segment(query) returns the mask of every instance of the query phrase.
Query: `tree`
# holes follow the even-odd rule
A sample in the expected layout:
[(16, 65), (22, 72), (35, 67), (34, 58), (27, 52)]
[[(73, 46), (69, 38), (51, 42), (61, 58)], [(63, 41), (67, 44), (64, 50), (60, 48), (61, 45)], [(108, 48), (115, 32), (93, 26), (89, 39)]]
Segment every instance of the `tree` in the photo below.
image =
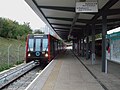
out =
[(10, 38), (18, 39), (19, 36), (19, 40), (21, 38), (23, 38), (21, 39), (26, 38), (27, 34), (28, 34), (32, 33), (32, 29), (30, 28), (29, 23), (19, 24), (18, 22), (10, 20), (11, 19), (0, 18), (0, 35), (1, 37)]
[(40, 30), (40, 29), (36, 29), (34, 32), (34, 34), (43, 34), (45, 33)]

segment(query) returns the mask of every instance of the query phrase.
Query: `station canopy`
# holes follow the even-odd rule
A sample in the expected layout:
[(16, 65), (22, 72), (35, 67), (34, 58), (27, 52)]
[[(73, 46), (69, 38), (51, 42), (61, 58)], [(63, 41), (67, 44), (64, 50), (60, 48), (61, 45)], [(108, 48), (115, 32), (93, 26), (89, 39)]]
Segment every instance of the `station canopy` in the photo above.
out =
[[(77, 38), (83, 37), (87, 34), (85, 33), (88, 32), (90, 36), (92, 32), (90, 27), (91, 27), (92, 24), (95, 23), (95, 33), (98, 34), (102, 32), (102, 15), (107, 15), (107, 30), (110, 30), (116, 28), (120, 26), (120, 0), (25, 0), (28, 4), (41, 19), (54, 31), (64, 40), (68, 40), (68, 37)], [(84, 12), (76, 13), (76, 9), (75, 11), (76, 6), (76, 2), (80, 2), (78, 1), (85, 2), (97, 2), (98, 12)]]

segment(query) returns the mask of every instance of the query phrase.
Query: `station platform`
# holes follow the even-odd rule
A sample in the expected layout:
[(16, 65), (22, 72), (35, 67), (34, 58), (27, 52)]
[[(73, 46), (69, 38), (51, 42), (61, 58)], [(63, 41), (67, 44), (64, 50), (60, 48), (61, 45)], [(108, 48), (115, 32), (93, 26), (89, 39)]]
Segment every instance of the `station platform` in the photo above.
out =
[(88, 60), (85, 59), (85, 57), (79, 57), (78, 55), (78, 57), (83, 64), (92, 72), (97, 80), (105, 86), (102, 86), (106, 89), (104, 90), (120, 90), (120, 69), (119, 71), (120, 67), (120, 64), (115, 62), (109, 61), (108, 59), (108, 70), (107, 74), (103, 72), (102, 71), (102, 58), (98, 57), (96, 57), (95, 64), (93, 65), (91, 60), (90, 59)]
[(40, 73), (39, 74), (31, 83), (25, 90), (105, 90), (105, 89), (85, 67), (75, 56), (72, 52), (73, 51), (67, 50), (66, 52), (61, 55), (60, 54), (57, 58), (50, 62), (50, 64)]

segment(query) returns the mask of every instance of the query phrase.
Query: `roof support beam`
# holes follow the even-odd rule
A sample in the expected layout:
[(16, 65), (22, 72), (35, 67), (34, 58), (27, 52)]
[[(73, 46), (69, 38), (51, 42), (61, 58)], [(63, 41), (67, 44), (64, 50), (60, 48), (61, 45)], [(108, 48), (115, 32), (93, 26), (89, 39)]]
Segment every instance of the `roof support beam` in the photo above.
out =
[(116, 9), (110, 9), (106, 12), (108, 16), (109, 15), (115, 15), (120, 14), (120, 8)]
[(61, 20), (68, 21), (72, 21), (73, 19), (72, 18), (68, 18), (56, 17), (45, 17), (48, 19), (52, 19)]
[[(71, 25), (70, 32), (69, 31), (68, 39), (70, 39), (70, 36), (72, 32), (73, 28), (73, 26), (74, 26), (76, 22), (79, 17), (79, 13), (75, 13), (75, 15), (73, 21)], [(87, 0), (78, 0), (81, 2), (85, 2)]]
[(71, 28), (65, 28), (61, 27), (63, 28), (59, 27), (52, 27), (55, 29), (60, 29), (65, 30), (69, 30)]
[(65, 33), (65, 34), (69, 32), (67, 31), (55, 31), (59, 33), (60, 32), (61, 33)]
[(63, 24), (55, 23), (51, 23), (51, 25), (63, 26), (70, 27), (72, 25), (68, 24)]
[(57, 31), (63, 31), (68, 32), (69, 30), (57, 29), (54, 30)]
[[(112, 19), (107, 19), (107, 23), (115, 22), (120, 21), (120, 18), (116, 18)], [(97, 19), (96, 24), (99, 24), (100, 23), (101, 25), (102, 21), (103, 20), (98, 20)]]
[(70, 36), (70, 35), (73, 29), (73, 27), (75, 24), (79, 16), (79, 14), (77, 12), (74, 17), (73, 21), (71, 25), (70, 30), (68, 37), (69, 40)]
[[(66, 21), (73, 21), (73, 18), (69, 18), (57, 17), (45, 17), (48, 19), (53, 19)], [(76, 23), (77, 22), (82, 23), (87, 23), (91, 20), (85, 19), (77, 19)]]
[[(71, 29), (69, 28), (58, 27), (52, 27), (55, 29), (67, 30), (69, 31)], [(80, 28), (73, 28), (73, 30), (77, 30), (80, 31), (82, 29)]]
[[(55, 23), (51, 23), (51, 25), (63, 26), (70, 27), (72, 25), (70, 24), (61, 24)], [(84, 28), (86, 26), (84, 25), (74, 25), (75, 28)]]
[(73, 7), (68, 7), (56, 6), (37, 6), (40, 8), (48, 9), (59, 10), (64, 11), (75, 12), (75, 8)]
[(111, 7), (120, 0), (109, 0), (103, 8), (90, 20), (92, 21), (87, 24), (90, 24), (96, 21), (97, 19), (98, 18)]
[[(69, 7), (57, 6), (41, 6), (39, 5), (38, 7), (43, 9), (47, 9), (58, 10), (62, 11), (75, 12), (75, 7)], [(95, 13), (84, 13), (86, 14), (90, 14), (95, 15)]]

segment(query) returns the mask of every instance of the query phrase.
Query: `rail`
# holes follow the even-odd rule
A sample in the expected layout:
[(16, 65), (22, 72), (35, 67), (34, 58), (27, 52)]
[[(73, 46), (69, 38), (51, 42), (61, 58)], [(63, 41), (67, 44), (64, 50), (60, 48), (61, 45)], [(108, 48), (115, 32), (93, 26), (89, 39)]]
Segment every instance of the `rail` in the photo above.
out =
[(15, 80), (29, 71), (37, 65), (32, 61), (33, 62), (28, 63), (25, 65), (11, 72), (9, 72), (5, 74), (3, 75), (5, 76), (0, 77), (0, 89), (1, 89)]

